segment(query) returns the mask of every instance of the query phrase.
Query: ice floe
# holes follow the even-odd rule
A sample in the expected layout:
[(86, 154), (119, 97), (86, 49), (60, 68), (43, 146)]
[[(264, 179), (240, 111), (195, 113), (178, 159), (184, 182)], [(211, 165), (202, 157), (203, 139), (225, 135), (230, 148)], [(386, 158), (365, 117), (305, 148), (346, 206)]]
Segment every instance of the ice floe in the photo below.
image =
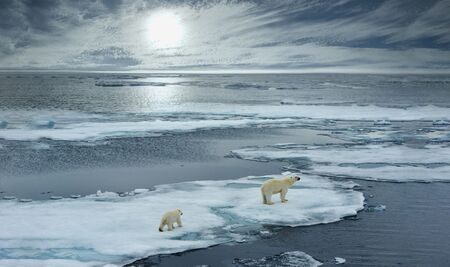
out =
[(340, 163), (338, 164), (357, 163), (383, 163), (394, 164), (403, 163), (416, 164), (439, 163), (446, 163), (450, 164), (450, 147), (443, 145), (428, 145), (422, 148), (415, 148), (404, 145), (378, 144), (361, 145), (347, 144), (313, 145), (285, 144), (276, 144), (272, 146), (262, 147), (251, 147), (234, 150), (231, 152), (240, 158), (253, 160), (264, 159), (275, 160), (273, 159), (307, 158), (318, 163)]
[(435, 120), (445, 118), (450, 120), (450, 109), (448, 108), (431, 105), (423, 106), (417, 106), (405, 108), (383, 107), (372, 105), (291, 105), (250, 105), (234, 104), (212, 103), (186, 103), (172, 107), (160, 106), (152, 111), (167, 112), (184, 112), (211, 113), (212, 110), (214, 113), (225, 114), (252, 115), (259, 117), (272, 118), (286, 117), (284, 118), (304, 118), (323, 119), (346, 120), (365, 120), (369, 121), (380, 120), (400, 121), (417, 120)]
[(156, 82), (136, 81), (123, 81), (117, 80), (113, 81), (109, 80), (103, 80), (95, 83), (96, 86), (105, 87), (115, 87), (134, 86), (159, 86), (159, 87), (167, 85), (165, 84), (167, 83)]
[(265, 147), (249, 147), (231, 151), (231, 155), (243, 159), (261, 161), (269, 161), (274, 160), (285, 161), (291, 164), (311, 165), (312, 172), (316, 174), (372, 180), (400, 182), (419, 182), (450, 181), (450, 147), (446, 145), (428, 145), (421, 148), (409, 147), (405, 145), (378, 144), (360, 145), (345, 144), (333, 145), (323, 145), (313, 146), (289, 144), (281, 144)]
[(346, 262), (346, 259), (339, 257), (335, 257), (335, 263), (336, 265), (343, 264)]
[[(450, 109), (430, 105), (405, 108), (392, 108), (369, 105), (364, 106), (350, 105), (255, 105), (212, 103), (185, 103), (180, 105), (154, 104), (151, 109), (135, 111), (125, 111), (113, 114), (92, 113), (81, 113), (63, 110), (0, 110), (0, 116), (2, 120), (0, 126), (0, 139), (17, 140), (37, 140), (41, 138), (75, 141), (107, 138), (114, 137), (150, 136), (156, 134), (224, 128), (265, 127), (269, 125), (273, 127), (280, 127), (301, 126), (330, 131), (332, 136), (339, 137), (345, 140), (396, 140), (397, 136), (403, 130), (398, 128), (398, 122), (415, 121), (427, 124), (425, 131), (429, 131), (433, 128), (441, 134), (435, 140), (449, 140), (447, 123), (450, 118)], [(413, 135), (417, 133), (409, 131), (406, 135)], [(425, 134), (420, 136), (428, 138)]]
[(55, 122), (52, 120), (35, 120), (30, 123), (31, 126), (37, 128), (46, 128), (50, 129), (55, 127)]
[[(405, 108), (392, 108), (369, 105), (364, 106), (352, 105), (254, 105), (211, 103), (184, 103), (179, 105), (155, 104), (149, 110), (123, 111), (114, 114), (98, 113), (80, 113), (63, 110), (0, 110), (0, 117), (9, 123), (0, 127), (0, 139), (17, 140), (36, 140), (42, 138), (75, 141), (115, 137), (140, 136), (148, 136), (152, 133), (183, 132), (210, 129), (237, 127), (277, 127), (302, 126), (316, 129), (334, 131), (332, 135), (349, 139), (396, 139), (395, 134), (400, 130), (394, 125), (406, 121), (418, 121), (429, 124), (443, 133), (442, 139), (448, 138), (445, 124), (450, 118), (450, 109), (430, 105)], [(357, 123), (365, 123), (367, 127), (362, 127)], [(342, 129), (342, 124), (348, 124), (347, 128)], [(432, 120), (436, 121), (433, 126)]]
[(320, 266), (323, 264), (309, 255), (301, 251), (289, 251), (291, 252), (286, 252), (271, 256), (267, 256), (259, 259), (236, 259), (232, 262), (235, 266), (250, 267), (273, 267), (277, 266), (294, 267), (313, 267)]
[(433, 125), (445, 126), (450, 125), (450, 122), (447, 120), (435, 120), (434, 122), (433, 120)]
[[(239, 228), (261, 228), (263, 224), (294, 226), (308, 225), (333, 222), (355, 214), (363, 208), (364, 197), (361, 193), (353, 190), (351, 183), (337, 182), (315, 176), (303, 175), (301, 183), (290, 189), (287, 196), (290, 202), (282, 205), (278, 200), (274, 206), (262, 205), (259, 187), (264, 180), (278, 176), (250, 177), (235, 180), (213, 181), (199, 181), (157, 186), (154, 191), (138, 190), (134, 196), (120, 197), (117, 193), (103, 192), (75, 199), (66, 198), (56, 201), (36, 201), (28, 203), (22, 203), (13, 200), (0, 202), (0, 219), (2, 223), (0, 230), (0, 266), (47, 266), (57, 262), (59, 266), (96, 266), (108, 263), (122, 264), (138, 258), (161, 253), (170, 253), (208, 246), (224, 242), (241, 240), (246, 231)], [(164, 212), (178, 207), (185, 213), (182, 217), (183, 227), (170, 232), (160, 233), (157, 229), (161, 217)], [(298, 253), (295, 257), (306, 258)]]
[(377, 205), (368, 205), (365, 209), (365, 211), (370, 212), (377, 212), (384, 211), (386, 210), (386, 206), (381, 204)]
[(378, 120), (374, 122), (374, 125), (391, 125), (391, 122), (387, 120)]
[(46, 129), (32, 130), (25, 128), (21, 128), (9, 129), (0, 131), (0, 138), (11, 140), (37, 140), (42, 138), (46, 138), (56, 140), (63, 140), (76, 141), (90, 139), (97, 139), (117, 137), (147, 136), (150, 134), (159, 134), (169, 132), (173, 133), (200, 130), (223, 128), (239, 128), (257, 125), (262, 126), (293, 124), (293, 119), (257, 119), (235, 118), (237, 119), (214, 120), (210, 119), (198, 120), (179, 120), (181, 121), (165, 120), (137, 121), (119, 122), (89, 122), (68, 124), (56, 129)]

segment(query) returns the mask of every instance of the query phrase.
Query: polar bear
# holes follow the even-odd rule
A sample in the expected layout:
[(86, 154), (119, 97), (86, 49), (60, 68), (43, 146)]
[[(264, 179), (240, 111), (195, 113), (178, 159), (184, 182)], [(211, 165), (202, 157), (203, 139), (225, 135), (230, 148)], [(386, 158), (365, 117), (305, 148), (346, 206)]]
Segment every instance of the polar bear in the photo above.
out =
[(285, 197), (289, 187), (291, 187), (295, 182), (300, 180), (300, 176), (291, 176), (286, 178), (280, 179), (271, 179), (263, 183), (261, 187), (261, 191), (263, 200), (263, 204), (271, 205), (274, 204), (271, 200), (272, 195), (275, 194), (280, 193), (281, 202), (284, 203), (288, 201)]
[(162, 232), (165, 225), (167, 225), (169, 231), (172, 231), (174, 227), (174, 223), (176, 222), (178, 226), (178, 227), (182, 227), (181, 219), (180, 216), (183, 215), (182, 211), (179, 209), (175, 209), (177, 210), (170, 211), (165, 213), (162, 218), (161, 221), (159, 228), (159, 231)]

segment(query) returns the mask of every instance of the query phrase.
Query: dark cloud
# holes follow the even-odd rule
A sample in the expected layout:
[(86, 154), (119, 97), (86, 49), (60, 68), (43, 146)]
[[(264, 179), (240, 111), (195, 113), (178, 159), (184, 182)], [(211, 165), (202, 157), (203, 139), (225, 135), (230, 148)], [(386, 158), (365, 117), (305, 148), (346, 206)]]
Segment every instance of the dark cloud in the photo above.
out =
[[(142, 0), (145, 7), (186, 5), (195, 8), (207, 8), (219, 3), (232, 4), (247, 2), (255, 4), (245, 16), (254, 19), (256, 23), (222, 36), (223, 41), (236, 35), (264, 29), (282, 30), (293, 29), (299, 25), (327, 22), (335, 22), (345, 27), (352, 23), (361, 22), (371, 24), (380, 30), (368, 38), (362, 37), (358, 43), (341, 36), (324, 36), (318, 37), (302, 36), (303, 40), (324, 44), (345, 46), (347, 41), (349, 47), (360, 44), (364, 47), (382, 47), (386, 44), (401, 47), (407, 45), (409, 41), (413, 41), (421, 47), (436, 47), (436, 43), (449, 49), (450, 37), (450, 4), (441, 4), (439, 10), (432, 10), (441, 1), (434, 0), (422, 1), (365, 1), (355, 0), (329, 1), (322, 0), (314, 1), (276, 1), (262, 0), (258, 1), (218, 0), (209, 1), (205, 0), (188, 0), (146, 1)], [(1, 0), (0, 5), (0, 32), (3, 38), (8, 39), (11, 44), (0, 44), (0, 53), (31, 45), (35, 39), (34, 35), (39, 34), (43, 35), (48, 34), (57, 35), (72, 27), (77, 26), (95, 18), (111, 12), (115, 12), (125, 5), (136, 3), (133, 1), (124, 3), (123, 0), (84, 0), (80, 1), (58, 0)], [(422, 18), (420, 25), (422, 32), (418, 37), (411, 33), (408, 38), (391, 38), (395, 35), (401, 36), (404, 31), (415, 32), (409, 28)], [(431, 11), (435, 13), (441, 10), (442, 14), (431, 14), (423, 19), (423, 15)], [(255, 44), (256, 48), (268, 44)], [(293, 37), (291, 41), (295, 44), (297, 38)], [(419, 37), (426, 38), (423, 42)]]
[(104, 6), (108, 8), (108, 9), (115, 10), (121, 6), (122, 4), (122, 0), (103, 0), (100, 2), (102, 2)]
[[(262, 1), (243, 16), (247, 19), (252, 19), (255, 23), (228, 33), (221, 38), (225, 40), (237, 35), (242, 35), (259, 31), (288, 31), (295, 32), (299, 28), (306, 28), (321, 25), (312, 32), (306, 32), (300, 36), (286, 36), (287, 40), (256, 44), (252, 47), (267, 47), (281, 45), (301, 45), (307, 43), (334, 46), (401, 49), (414, 47), (450, 49), (450, 16), (446, 15), (450, 13), (450, 1), (443, 0), (417, 1), (402, 0), (376, 1), (345, 0), (341, 1), (320, 1)], [(366, 31), (366, 33), (357, 32), (358, 30)], [(361, 28), (355, 28), (358, 24)], [(337, 29), (334, 33), (332, 29)]]
[(114, 46), (109, 47), (100, 49), (88, 50), (84, 51), (78, 55), (68, 60), (68, 63), (78, 65), (92, 65), (102, 67), (115, 67), (119, 68), (139, 65), (141, 62), (140, 60), (134, 57), (132, 53), (123, 48)]
[[(121, 67), (137, 66), (151, 58), (158, 67), (170, 61), (172, 65), (178, 63), (186, 67), (264, 67), (282, 68), (327, 66), (331, 61), (340, 66), (361, 63), (369, 65), (375, 63), (371, 60), (364, 61), (364, 57), (377, 57), (379, 53), (412, 50), (422, 48), (418, 61), (430, 58), (429, 66), (448, 66), (448, 59), (438, 60), (439, 56), (426, 55), (431, 51), (437, 55), (450, 50), (450, 0), (382, 0), (378, 1), (362, 0), (288, 0), (284, 1), (262, 0), (138, 0), (134, 1), (114, 0), (0, 0), (0, 60), (7, 58), (14, 62), (14, 56), (38, 48), (53, 47), (60, 48), (54, 62), (62, 62), (74, 65)], [(187, 47), (170, 54), (147, 51), (145, 45), (136, 45), (128, 40), (128, 33), (133, 34), (133, 25), (128, 25), (128, 18), (146, 16), (146, 11), (161, 7), (187, 7), (201, 18), (203, 9), (212, 9), (217, 5), (234, 5), (244, 3), (241, 10), (230, 9), (223, 22), (223, 30), (211, 31), (206, 37), (196, 33), (201, 49)], [(76, 38), (80, 31), (70, 31), (78, 27), (90, 30), (91, 39)], [(70, 57), (86, 39), (85, 51)], [(106, 39), (90, 41), (99, 36), (108, 36), (108, 45), (104, 45)], [(353, 59), (350, 51), (360, 52), (361, 58)], [(63, 46), (75, 39), (70, 51)], [(226, 51), (226, 55), (214, 52), (217, 45), (219, 51)], [(127, 23), (107, 23), (116, 19)], [(398, 53), (401, 61), (408, 58)], [(390, 60), (388, 55), (380, 60)], [(96, 28), (89, 28), (90, 24), (95, 24)], [(130, 50), (141, 56), (137, 58)]]
[(108, 3), (107, 7), (98, 1), (83, 0), (85, 1), (43, 0), (0, 0), (0, 33), (3, 39), (0, 43), (0, 55), (13, 53), (17, 49), (33, 45), (39, 43), (38, 39), (42, 39), (48, 36), (57, 36), (62, 34), (69, 29), (80, 25), (86, 22), (85, 20), (91, 19), (105, 14), (105, 12), (114, 6), (113, 2), (117, 4), (118, 1), (104, 1)]

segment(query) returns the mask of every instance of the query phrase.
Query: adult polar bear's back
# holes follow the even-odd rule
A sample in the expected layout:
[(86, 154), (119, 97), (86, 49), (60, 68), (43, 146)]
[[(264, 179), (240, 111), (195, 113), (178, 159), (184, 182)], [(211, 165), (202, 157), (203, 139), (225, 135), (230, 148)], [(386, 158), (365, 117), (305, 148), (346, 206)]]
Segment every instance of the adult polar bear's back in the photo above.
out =
[(271, 179), (263, 183), (261, 187), (261, 191), (263, 200), (263, 204), (271, 205), (274, 204), (271, 200), (272, 195), (280, 193), (281, 202), (283, 203), (287, 201), (285, 197), (287, 193), (289, 187), (291, 187), (295, 182), (300, 180), (300, 177), (296, 176), (291, 176), (286, 178), (280, 179)]

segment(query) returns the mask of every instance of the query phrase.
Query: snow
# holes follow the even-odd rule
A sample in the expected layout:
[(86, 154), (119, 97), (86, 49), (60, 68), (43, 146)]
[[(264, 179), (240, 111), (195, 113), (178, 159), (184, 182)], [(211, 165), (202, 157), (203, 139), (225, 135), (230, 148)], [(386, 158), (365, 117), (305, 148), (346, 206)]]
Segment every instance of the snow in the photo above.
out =
[[(14, 200), (0, 201), (0, 219), (2, 223), (0, 230), (0, 266), (50, 266), (46, 262), (58, 261), (58, 266), (92, 266), (110, 263), (122, 264), (138, 258), (161, 253), (170, 253), (205, 247), (224, 242), (243, 240), (243, 233), (238, 231), (239, 227), (259, 227), (263, 224), (296, 226), (335, 222), (346, 216), (354, 215), (363, 208), (364, 197), (361, 193), (351, 189), (352, 185), (314, 176), (302, 175), (302, 180), (287, 193), (288, 203), (283, 204), (274, 196), (275, 206), (262, 205), (259, 187), (264, 180), (282, 177), (281, 176), (248, 177), (234, 180), (216, 181), (199, 181), (157, 186), (154, 191), (137, 190), (138, 194), (132, 196), (122, 197), (112, 192), (103, 192), (75, 199), (66, 198), (55, 201), (46, 200), (23, 203)], [(161, 216), (166, 212), (178, 208), (183, 211), (183, 228), (176, 227), (174, 231), (161, 233), (157, 230)]]

